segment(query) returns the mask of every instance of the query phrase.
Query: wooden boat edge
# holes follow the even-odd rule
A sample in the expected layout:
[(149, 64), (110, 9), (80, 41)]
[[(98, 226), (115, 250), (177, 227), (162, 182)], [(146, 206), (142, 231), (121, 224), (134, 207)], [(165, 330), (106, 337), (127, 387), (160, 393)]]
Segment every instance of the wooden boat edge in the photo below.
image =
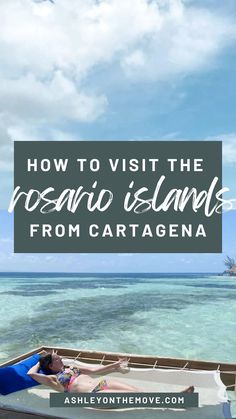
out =
[(105, 364), (117, 360), (118, 357), (127, 357), (129, 361), (129, 366), (137, 368), (158, 368), (196, 370), (217, 370), (220, 372), (222, 381), (226, 386), (231, 385), (231, 386), (235, 385), (236, 373), (236, 364), (201, 360), (189, 360), (182, 358), (172, 358), (128, 353), (114, 352), (106, 352), (90, 350), (78, 349), (44, 345), (34, 349), (24, 354), (14, 358), (1, 364), (0, 367), (10, 366), (34, 354), (42, 352), (42, 351), (57, 350), (59, 355), (69, 358), (77, 358), (79, 360), (89, 363), (99, 362)]

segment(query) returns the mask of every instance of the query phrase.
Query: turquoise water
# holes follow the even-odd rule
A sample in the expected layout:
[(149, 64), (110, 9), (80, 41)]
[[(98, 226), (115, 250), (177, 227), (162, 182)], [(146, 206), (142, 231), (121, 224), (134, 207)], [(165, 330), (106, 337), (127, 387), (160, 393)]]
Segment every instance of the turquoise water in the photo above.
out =
[(44, 344), (107, 351), (114, 351), (175, 357), (235, 362), (236, 332), (236, 279), (200, 274), (187, 275), (183, 274), (170, 275), (152, 274), (85, 274), (0, 274), (0, 313), (1, 317), (0, 330), (0, 362)]

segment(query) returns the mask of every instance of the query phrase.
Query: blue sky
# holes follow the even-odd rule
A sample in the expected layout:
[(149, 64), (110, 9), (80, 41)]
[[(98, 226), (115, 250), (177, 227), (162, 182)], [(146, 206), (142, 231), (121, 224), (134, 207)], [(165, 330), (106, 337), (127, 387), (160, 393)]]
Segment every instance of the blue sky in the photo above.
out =
[(13, 163), (12, 144), (13, 140), (135, 140), (223, 140), (223, 183), (230, 188), (230, 197), (236, 198), (236, 124), (235, 120), (236, 98), (235, 92), (236, 78), (236, 3), (232, 0), (219, 1), (159, 0), (148, 2), (144, 0), (113, 0), (96, 2), (92, 0), (56, 0), (54, 5), (49, 1), (2, 0), (0, 6), (1, 25), (0, 46), (1, 59), (0, 78), (0, 161), (1, 183), (0, 256), (2, 270), (24, 271), (28, 270), (65, 271), (159, 271), (223, 271), (224, 253), (236, 257), (235, 242), (232, 226), (235, 222), (235, 211), (224, 215), (224, 232), (223, 255), (106, 255), (13, 255), (11, 218), (6, 212), (13, 187)]

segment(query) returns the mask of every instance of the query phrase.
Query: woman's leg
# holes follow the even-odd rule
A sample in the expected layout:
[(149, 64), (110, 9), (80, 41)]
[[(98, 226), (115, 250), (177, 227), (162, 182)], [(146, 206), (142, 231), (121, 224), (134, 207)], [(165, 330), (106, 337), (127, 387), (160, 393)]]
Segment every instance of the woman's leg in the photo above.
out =
[(128, 385), (118, 381), (111, 379), (106, 379), (106, 380), (108, 387), (109, 390), (112, 389), (116, 391), (119, 390), (125, 392), (144, 392), (144, 390), (140, 388), (134, 386)]
[(139, 392), (141, 391), (133, 390), (119, 390), (115, 388), (108, 388), (110, 389), (99, 390), (99, 393), (130, 393), (128, 392), (133, 393)]
[[(141, 393), (139, 392), (145, 392), (143, 389), (133, 386), (128, 385), (115, 380), (109, 380), (111, 379), (105, 381), (107, 381), (108, 388), (102, 389), (104, 390), (99, 390), (99, 392), (115, 393), (135, 392)], [(190, 386), (181, 391), (181, 393), (193, 393), (194, 391), (194, 386)]]

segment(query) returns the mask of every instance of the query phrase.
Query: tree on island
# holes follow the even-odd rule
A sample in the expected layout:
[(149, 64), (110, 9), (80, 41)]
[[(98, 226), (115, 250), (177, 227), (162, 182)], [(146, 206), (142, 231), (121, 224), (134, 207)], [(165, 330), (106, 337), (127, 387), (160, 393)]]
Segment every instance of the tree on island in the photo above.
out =
[(234, 258), (227, 256), (225, 260), (224, 261), (225, 266), (228, 268), (224, 273), (226, 273), (232, 276), (236, 276), (236, 263)]

